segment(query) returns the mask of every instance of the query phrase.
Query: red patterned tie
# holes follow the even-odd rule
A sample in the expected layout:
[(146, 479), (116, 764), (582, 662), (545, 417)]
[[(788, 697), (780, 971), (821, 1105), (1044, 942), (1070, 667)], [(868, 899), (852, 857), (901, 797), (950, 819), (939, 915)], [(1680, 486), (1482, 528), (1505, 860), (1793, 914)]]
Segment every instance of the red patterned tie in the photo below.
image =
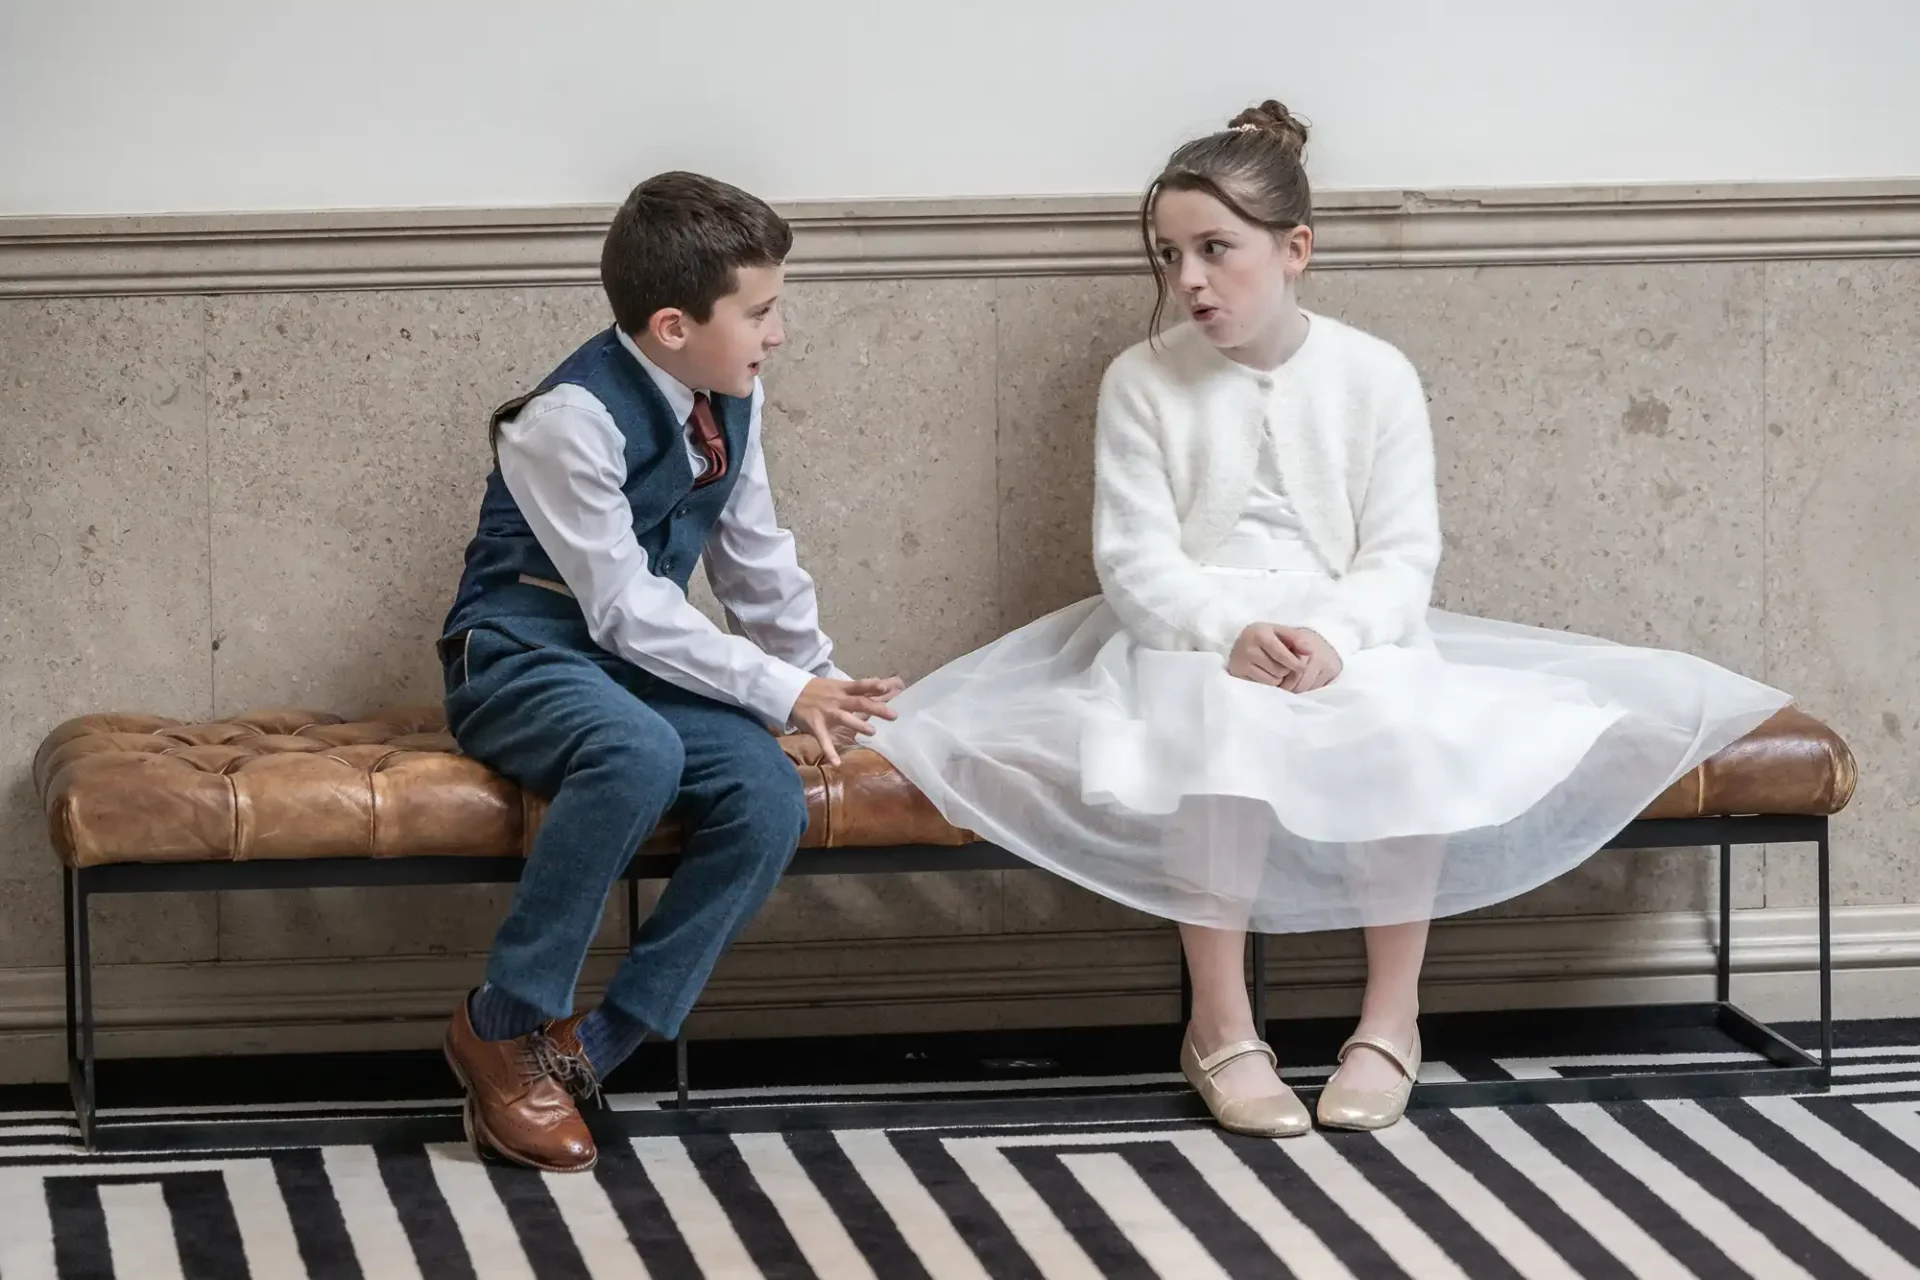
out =
[(708, 464), (706, 469), (696, 482), (695, 488), (703, 487), (723, 478), (727, 472), (728, 464), (725, 439), (717, 425), (706, 393), (697, 393), (690, 419), (695, 429), (697, 443)]

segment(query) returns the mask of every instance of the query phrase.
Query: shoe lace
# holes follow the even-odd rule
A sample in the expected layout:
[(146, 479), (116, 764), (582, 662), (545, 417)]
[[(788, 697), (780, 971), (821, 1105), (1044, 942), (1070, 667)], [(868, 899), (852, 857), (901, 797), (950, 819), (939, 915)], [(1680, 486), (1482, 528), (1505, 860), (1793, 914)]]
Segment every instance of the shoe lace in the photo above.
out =
[(531, 1034), (522, 1066), (524, 1075), (530, 1081), (544, 1076), (556, 1080), (575, 1098), (599, 1103), (601, 1096), (601, 1084), (591, 1063), (583, 1053), (566, 1053), (544, 1029)]

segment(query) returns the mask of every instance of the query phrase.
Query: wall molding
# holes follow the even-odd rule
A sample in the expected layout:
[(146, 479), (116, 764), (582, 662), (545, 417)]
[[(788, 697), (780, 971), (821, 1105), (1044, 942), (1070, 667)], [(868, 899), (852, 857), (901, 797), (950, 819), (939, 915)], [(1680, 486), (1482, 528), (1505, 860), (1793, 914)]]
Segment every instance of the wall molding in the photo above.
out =
[[(1171, 929), (745, 944), (731, 951), (694, 1016), (697, 1036), (842, 1033), (884, 1026), (913, 1030), (1133, 1022), (1176, 1017), (1178, 966)], [(435, 1044), (447, 1012), (484, 967), (479, 956), (108, 965), (97, 973), (102, 1052), (121, 1055), (418, 1046)], [(1711, 998), (1713, 919), (1703, 911), (1633, 915), (1443, 921), (1435, 928), (1424, 978), (1423, 1003), (1431, 1010), (1652, 1002)], [(1920, 904), (1841, 908), (1834, 915), (1834, 961), (1842, 1016), (1920, 1016)], [(1817, 937), (1811, 908), (1741, 910), (1735, 917), (1736, 997), (1769, 1018), (1812, 1014)], [(1304, 1016), (1349, 1012), (1364, 974), (1357, 938), (1349, 933), (1272, 939), (1270, 971), (1277, 1011)], [(0, 1078), (59, 1078), (64, 997), (58, 969), (0, 970)], [(597, 952), (589, 961), (582, 994), (595, 997), (618, 957)]]
[[(597, 281), (598, 249), (611, 206), (536, 208), (376, 210), (95, 217), (0, 217), (0, 297), (197, 294), (592, 284)], [(1879, 182), (1330, 192), (1317, 201), (1320, 269), (1883, 257), (1920, 255), (1920, 179)], [(1133, 196), (790, 203), (782, 207), (797, 229), (789, 275), (796, 279), (878, 279), (1127, 274), (1141, 271)]]

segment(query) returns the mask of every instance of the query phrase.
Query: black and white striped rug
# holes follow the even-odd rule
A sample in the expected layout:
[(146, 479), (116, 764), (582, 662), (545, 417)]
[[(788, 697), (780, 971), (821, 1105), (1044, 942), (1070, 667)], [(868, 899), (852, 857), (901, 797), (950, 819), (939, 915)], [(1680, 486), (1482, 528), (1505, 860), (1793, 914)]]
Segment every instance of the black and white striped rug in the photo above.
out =
[[(436, 1278), (819, 1277), (823, 1280), (1296, 1277), (1492, 1280), (1503, 1277), (1920, 1277), (1920, 1036), (1844, 1047), (1839, 1082), (1828, 1096), (1422, 1111), (1384, 1134), (1319, 1135), (1277, 1142), (1237, 1138), (1189, 1120), (1121, 1127), (1092, 1124), (984, 1129), (906, 1128), (635, 1139), (606, 1145), (593, 1175), (549, 1176), (482, 1164), (458, 1145), (342, 1146), (279, 1152), (113, 1158), (80, 1154), (68, 1114), (20, 1112), (0, 1116), (0, 1280), (288, 1277)], [(1698, 1063), (1700, 1054), (1636, 1056), (1655, 1068)], [(1590, 1059), (1531, 1065), (1568, 1069), (1631, 1063)]]

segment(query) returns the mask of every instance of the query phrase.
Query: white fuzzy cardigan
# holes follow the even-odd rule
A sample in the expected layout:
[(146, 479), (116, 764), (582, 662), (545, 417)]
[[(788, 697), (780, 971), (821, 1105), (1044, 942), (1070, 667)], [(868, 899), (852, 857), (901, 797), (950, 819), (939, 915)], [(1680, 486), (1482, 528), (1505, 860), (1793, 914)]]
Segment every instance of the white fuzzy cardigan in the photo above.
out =
[[(1291, 359), (1268, 374), (1222, 356), (1192, 325), (1180, 325), (1155, 344), (1140, 343), (1115, 359), (1102, 381), (1096, 425), (1094, 559), (1105, 598), (1134, 637), (1150, 648), (1228, 653), (1245, 625), (1258, 621), (1308, 627), (1322, 634), (1343, 657), (1373, 646), (1426, 643), (1425, 619), (1441, 549), (1431, 435), (1424, 393), (1412, 364), (1392, 345), (1328, 318), (1312, 314), (1307, 339)], [(1245, 509), (1258, 462), (1262, 431), (1271, 437), (1280, 472), (1309, 540), (1337, 581), (1331, 602), (1308, 618), (1260, 618), (1230, 580), (1200, 569)]]

